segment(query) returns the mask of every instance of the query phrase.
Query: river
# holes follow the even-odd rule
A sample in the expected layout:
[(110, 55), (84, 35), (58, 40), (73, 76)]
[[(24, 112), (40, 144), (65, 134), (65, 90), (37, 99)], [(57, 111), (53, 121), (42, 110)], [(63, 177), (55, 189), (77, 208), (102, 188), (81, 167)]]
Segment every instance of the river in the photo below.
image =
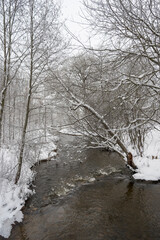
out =
[(22, 223), (18, 224), (13, 228), (10, 240), (160, 240), (160, 184), (134, 181), (131, 174), (118, 154), (111, 152), (93, 149), (84, 149), (79, 147), (82, 142), (82, 138), (62, 135), (58, 147), (58, 153), (56, 161), (52, 161), (40, 164), (36, 169), (37, 173), (34, 184), (36, 193), (28, 200), (24, 209), (24, 219)]

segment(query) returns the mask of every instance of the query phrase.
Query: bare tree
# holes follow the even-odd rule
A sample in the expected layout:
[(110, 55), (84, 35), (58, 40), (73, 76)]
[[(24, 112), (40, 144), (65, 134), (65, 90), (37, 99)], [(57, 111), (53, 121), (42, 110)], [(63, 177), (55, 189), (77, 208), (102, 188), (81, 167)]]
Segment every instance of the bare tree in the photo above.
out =
[[(75, 123), (84, 121), (83, 122), (87, 123), (87, 124), (89, 128), (85, 128), (85, 131), (81, 132), (88, 136), (93, 137), (97, 142), (97, 144), (100, 139), (101, 143), (101, 147), (109, 147), (117, 152), (121, 155), (123, 156), (125, 155), (129, 161), (130, 155), (132, 158), (132, 154), (127, 150), (127, 148), (123, 142), (119, 137), (116, 131), (112, 130), (109, 125), (105, 119), (105, 116), (99, 113), (100, 112), (94, 108), (96, 107), (92, 107), (91, 104), (86, 103), (83, 99), (78, 97), (77, 91), (74, 92), (74, 89), (71, 88), (64, 79), (64, 74), (57, 76), (57, 80), (63, 87), (65, 91), (63, 96), (66, 98), (67, 104), (74, 113), (75, 113), (73, 119), (76, 119)], [(90, 121), (88, 121), (88, 116), (92, 116), (93, 121), (97, 121), (97, 124), (100, 126), (96, 129)], [(81, 109), (85, 109), (85, 117), (83, 114), (83, 117), (77, 118), (77, 114), (74, 112), (81, 111)], [(132, 165), (132, 160), (130, 164), (134, 168), (136, 168), (136, 166)]]
[[(103, 0), (97, 1), (92, 0), (84, 2), (87, 14), (83, 16), (87, 19), (96, 34), (101, 33), (103, 41), (103, 49), (102, 47), (94, 51), (95, 56), (103, 54), (107, 56), (106, 59), (109, 63), (105, 64), (103, 70), (101, 63), (101, 72), (97, 71), (99, 75), (104, 78), (102, 92), (108, 92), (107, 97), (103, 103), (100, 94), (100, 85), (98, 85), (98, 94), (94, 94), (97, 90), (94, 85), (94, 90), (91, 98), (88, 90), (88, 99), (80, 98), (79, 100), (88, 105), (97, 111), (96, 104), (102, 107), (98, 107), (98, 111), (104, 118), (112, 129), (121, 138), (125, 135), (129, 135), (131, 143), (136, 147), (138, 151), (142, 156), (144, 139), (145, 134), (150, 125), (160, 124), (159, 114), (160, 104), (159, 98), (160, 92), (159, 69), (159, 41), (160, 33), (159, 28), (160, 14), (159, 5), (159, 1), (153, 1), (147, 0), (143, 2), (139, 0), (135, 1), (121, 1)], [(79, 70), (79, 76), (71, 81), (73, 86), (81, 74), (81, 81), (84, 82), (85, 70), (83, 66), (84, 60), (83, 63), (78, 65), (77, 74)], [(68, 88), (76, 98), (78, 92), (74, 92), (74, 88)], [(93, 82), (97, 82), (97, 77), (95, 74)], [(86, 68), (90, 66), (88, 62)], [(109, 100), (109, 104), (107, 106), (107, 100)], [(104, 71), (105, 67), (108, 71)], [(110, 108), (109, 112), (107, 108)]]
[[(154, 99), (149, 88), (145, 86), (141, 87), (136, 85), (130, 81), (126, 81), (126, 76), (132, 73), (138, 74), (149, 66), (144, 59), (138, 59), (136, 63), (131, 61), (126, 61), (125, 64), (120, 64), (118, 60), (116, 61), (115, 56), (106, 56), (106, 52), (100, 51), (100, 56), (96, 50), (96, 55), (94, 52), (90, 55), (86, 53), (80, 55), (66, 60), (57, 77), (57, 81), (63, 86), (65, 93), (60, 90), (62, 95), (66, 100), (66, 105), (68, 108), (68, 112), (72, 118), (70, 124), (74, 124), (76, 129), (85, 135), (91, 137), (91, 145), (114, 150), (120, 153), (124, 156), (127, 156), (128, 162), (132, 167), (136, 168), (132, 161), (132, 155), (124, 144), (128, 141), (126, 137), (129, 137), (132, 145), (136, 149), (138, 154), (143, 155), (143, 150), (144, 136), (147, 130), (145, 125), (155, 113), (155, 109), (152, 109), (153, 105), (149, 103), (151, 99)], [(58, 84), (56, 84), (57, 90), (58, 92)], [(117, 65), (118, 63), (119, 67), (117, 70)]]
[[(147, 0), (143, 1), (139, 0), (132, 1), (128, 0), (120, 0), (116, 1), (108, 0), (90, 0), (88, 1), (84, 1), (87, 13), (85, 17), (97, 33), (101, 33), (104, 41), (104, 48), (100, 51), (104, 51), (113, 58), (119, 74), (119, 82), (130, 82), (137, 88), (149, 88), (151, 98), (154, 102), (154, 106), (155, 114), (150, 117), (150, 122), (160, 123), (159, 118), (159, 103), (160, 85), (159, 76), (160, 58), (159, 54), (160, 48), (159, 42), (160, 34), (159, 24), (160, 26), (160, 4), (158, 0)], [(119, 66), (126, 66), (129, 61), (134, 67), (138, 61), (141, 66), (141, 71), (135, 71), (135, 69), (124, 73), (123, 69)]]
[[(1, 93), (0, 104), (0, 143), (2, 140), (2, 126), (5, 107), (5, 103), (7, 95), (7, 90), (8, 90), (11, 83), (15, 78), (18, 70), (21, 64), (21, 58), (23, 54), (19, 52), (20, 54), (17, 53), (17, 49), (16, 45), (19, 41), (19, 39), (21, 36), (21, 29), (19, 23), (18, 24), (21, 9), (23, 4), (22, 1), (17, 0), (13, 1), (9, 0), (3, 1), (5, 0), (1, 0), (0, 3), (0, 21), (1, 19), (0, 28), (0, 52), (2, 57), (1, 58), (1, 82), (0, 89)], [(8, 92), (8, 96), (10, 95)]]
[[(45, 81), (47, 78), (48, 67), (54, 65), (52, 66), (56, 67), (56, 63), (57, 57), (62, 48), (62, 40), (60, 34), (60, 23), (58, 20), (60, 7), (52, 1), (47, 1), (29, 0), (25, 9), (26, 20), (27, 27), (26, 46), (28, 50), (28, 56), (25, 60), (25, 67), (26, 75), (28, 79), (27, 96), (22, 133), (18, 163), (18, 169), (15, 180), (15, 183), (17, 183), (20, 177), (25, 147), (26, 142), (26, 138), (29, 139), (28, 126), (31, 133), (31, 128), (34, 128), (34, 124), (31, 124), (32, 120), (32, 116), (34, 116), (34, 112), (37, 108), (37, 105), (35, 108), (35, 103), (37, 102), (34, 97), (39, 91), (39, 96), (41, 96), (45, 86)], [(33, 129), (32, 132), (35, 130)]]

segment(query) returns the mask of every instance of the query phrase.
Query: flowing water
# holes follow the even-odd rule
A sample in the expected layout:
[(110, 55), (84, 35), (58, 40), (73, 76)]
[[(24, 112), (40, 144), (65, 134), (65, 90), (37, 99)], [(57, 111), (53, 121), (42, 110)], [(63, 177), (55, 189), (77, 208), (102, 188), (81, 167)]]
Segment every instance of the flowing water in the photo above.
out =
[(133, 181), (130, 171), (126, 167), (122, 159), (115, 153), (92, 149), (84, 150), (78, 146), (83, 142), (81, 138), (62, 135), (61, 140), (58, 146), (58, 154), (56, 160), (40, 164), (36, 169), (38, 173), (35, 182), (36, 195), (29, 199), (24, 210), (24, 218), (23, 222), (15, 226), (9, 239), (16, 240), (160, 240), (160, 184)]

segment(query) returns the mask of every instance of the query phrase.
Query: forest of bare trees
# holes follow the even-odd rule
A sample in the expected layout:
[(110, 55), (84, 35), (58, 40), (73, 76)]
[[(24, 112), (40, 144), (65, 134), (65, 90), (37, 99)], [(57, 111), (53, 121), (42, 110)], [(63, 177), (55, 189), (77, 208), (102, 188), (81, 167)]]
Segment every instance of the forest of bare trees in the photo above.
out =
[[(139, 239), (159, 239), (159, 203), (158, 196), (160, 176), (160, 133), (160, 0), (25, 0), (0, 0), (0, 238), (19, 239)], [(17, 225), (11, 233), (13, 223)]]
[(95, 146), (99, 146), (112, 149), (128, 154), (128, 150), (125, 146), (125, 142), (128, 140), (136, 150), (137, 154), (142, 156), (145, 137), (148, 131), (160, 123), (159, 112), (160, 107), (159, 96), (160, 92), (159, 71), (159, 39), (160, 35), (159, 22), (160, 21), (159, 14), (158, 1), (152, 1), (146, 0), (145, 4), (140, 1), (112, 1), (108, 0), (94, 1), (84, 1), (85, 11), (82, 15), (93, 30), (93, 34), (99, 35), (103, 41), (101, 47), (96, 49), (86, 48), (84, 52), (67, 60), (60, 72), (58, 80), (64, 87), (66, 94), (65, 96), (68, 103), (70, 113), (77, 128), (82, 132), (93, 139)]
[(60, 5), (52, 0), (45, 1), (35, 0), (0, 0), (0, 89), (1, 93), (0, 104), (0, 145), (9, 147), (14, 144), (17, 148), (18, 166), (15, 182), (16, 184), (20, 177), (24, 157), (30, 158), (28, 152), (35, 152), (34, 159), (38, 155), (38, 150), (46, 140), (48, 130), (56, 128), (55, 119), (55, 108), (63, 109), (63, 113), (67, 116), (61, 125), (57, 123), (59, 128), (65, 124), (91, 139), (92, 147), (100, 147), (117, 151), (123, 155), (129, 154), (124, 142), (129, 141), (134, 147), (139, 155), (143, 155), (143, 146), (146, 133), (152, 128), (160, 124), (159, 110), (160, 106), (160, 27), (160, 4), (158, 0), (134, 0), (120, 0), (116, 1), (108, 0), (89, 0), (84, 2), (83, 18), (90, 27), (94, 35), (99, 35), (102, 40), (101, 46), (95, 49), (86, 47), (78, 53), (67, 56), (67, 48), (70, 47), (69, 42), (63, 35), (63, 23), (60, 17), (61, 13)]
[(47, 96), (45, 84), (48, 74), (48, 69), (51, 67), (56, 68), (58, 65), (58, 60), (61, 56), (65, 44), (63, 43), (60, 29), (62, 24), (59, 20), (60, 6), (52, 1), (41, 1), (31, 0), (27, 1), (15, 0), (16, 1), (8, 0), (2, 0), (0, 3), (0, 30), (1, 72), (0, 79), (1, 77), (0, 126), (0, 139), (1, 145), (9, 146), (15, 144), (18, 148), (18, 169), (15, 181), (17, 183), (20, 176), (22, 161), (25, 154), (25, 149), (34, 148), (38, 141), (41, 146), (41, 138), (44, 138), (46, 130), (45, 129), (46, 119), (49, 113), (45, 114), (45, 97)]

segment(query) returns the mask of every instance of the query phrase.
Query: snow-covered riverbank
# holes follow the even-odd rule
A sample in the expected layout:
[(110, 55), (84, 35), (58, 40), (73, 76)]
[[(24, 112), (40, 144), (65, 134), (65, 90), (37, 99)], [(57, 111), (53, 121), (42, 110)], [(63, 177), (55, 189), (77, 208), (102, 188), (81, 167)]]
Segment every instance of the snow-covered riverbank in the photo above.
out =
[[(125, 140), (127, 143), (128, 141), (127, 148), (128, 150), (133, 153), (134, 157), (134, 162), (138, 168), (138, 169), (134, 175), (132, 176), (136, 179), (139, 179), (149, 181), (156, 181), (160, 180), (160, 130), (156, 129), (152, 129), (147, 135), (145, 139), (144, 148), (143, 157), (138, 156), (135, 150), (130, 145), (129, 141)], [(83, 135), (83, 133), (77, 132), (75, 130), (65, 129), (61, 129), (61, 131), (60, 132), (64, 134), (79, 136), (79, 135)]]
[(29, 187), (29, 183), (33, 181), (34, 176), (34, 172), (31, 171), (29, 162), (25, 162), (23, 165), (22, 171), (21, 178), (18, 185), (14, 185), (14, 180), (17, 167), (17, 156), (16, 152), (17, 152), (13, 147), (8, 149), (3, 146), (0, 150), (0, 205), (0, 235), (6, 238), (9, 237), (12, 228), (12, 224), (14, 224), (16, 220), (17, 222), (21, 222), (23, 218), (23, 215), (21, 210), (25, 203), (25, 201), (28, 197), (29, 195), (33, 194)]
[(132, 176), (136, 179), (139, 179), (149, 181), (156, 181), (160, 180), (160, 131), (154, 130), (153, 130), (149, 132), (146, 138), (144, 146), (144, 152), (143, 157), (137, 156), (134, 157), (134, 161), (138, 168), (137, 173), (136, 173)]
[[(3, 146), (0, 150), (0, 235), (6, 238), (8, 238), (10, 234), (13, 225), (16, 221), (21, 222), (23, 218), (23, 214), (21, 210), (25, 203), (25, 202), (30, 195), (35, 193), (30, 189), (30, 185), (34, 179), (36, 173), (30, 169), (36, 161), (33, 159), (25, 159), (24, 163), (22, 168), (21, 177), (17, 185), (14, 184), (14, 181), (18, 163), (17, 156), (17, 151), (16, 147), (10, 147), (10, 148)], [(49, 154), (53, 156), (56, 156), (56, 151), (55, 153), (56, 146), (54, 143), (54, 139), (49, 139), (50, 141), (45, 144), (41, 149), (38, 155), (37, 161), (38, 160), (51, 157), (47, 155)]]
[[(14, 180), (16, 172), (17, 164), (17, 149), (13, 147), (8, 148), (4, 146), (0, 149), (0, 235), (8, 239), (13, 225), (16, 221), (21, 222), (23, 218), (23, 214), (21, 210), (24, 205), (27, 198), (35, 192), (30, 190), (30, 185), (33, 180), (35, 176), (35, 172), (30, 169), (35, 162), (35, 161), (27, 159), (23, 164), (22, 172), (20, 180), (17, 186), (14, 184)], [(138, 168), (137, 172), (132, 176), (136, 179), (148, 180), (152, 181), (156, 181), (160, 180), (160, 131), (153, 130), (147, 135), (144, 147), (144, 157), (137, 156), (133, 149), (129, 148), (130, 151), (134, 153), (134, 161)], [(54, 139), (51, 138), (43, 147), (39, 153), (37, 160), (49, 158), (51, 154), (56, 155), (54, 149), (56, 149), (56, 146), (54, 142), (56, 142), (56, 138)]]

